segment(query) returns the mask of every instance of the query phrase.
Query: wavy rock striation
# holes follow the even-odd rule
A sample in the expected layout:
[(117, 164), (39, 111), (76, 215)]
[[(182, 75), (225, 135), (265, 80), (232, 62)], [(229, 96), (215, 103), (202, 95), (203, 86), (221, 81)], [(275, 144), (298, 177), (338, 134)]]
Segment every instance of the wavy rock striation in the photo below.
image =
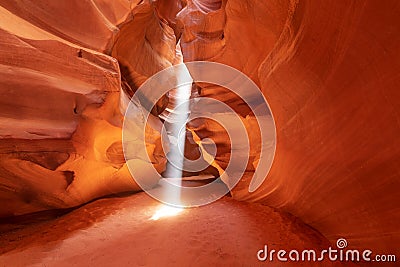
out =
[[(222, 1), (219, 8), (203, 8), (217, 1), (192, 0), (180, 14), (185, 25), (181, 42), (185, 60), (210, 60), (227, 64), (244, 72), (258, 84), (270, 105), (275, 119), (277, 131), (277, 148), (274, 163), (268, 176), (260, 188), (251, 194), (248, 190), (249, 180), (245, 176), (232, 193), (235, 198), (248, 201), (257, 201), (289, 211), (320, 231), (333, 242), (340, 237), (346, 237), (352, 246), (390, 251), (400, 241), (400, 233), (397, 226), (400, 215), (398, 190), (400, 186), (399, 172), (400, 160), (399, 112), (396, 108), (399, 104), (400, 39), (398, 35), (400, 31), (397, 14), (400, 9), (398, 1), (388, 1), (384, 3), (364, 2), (347, 3), (338, 1), (326, 1), (322, 3), (314, 1)], [(237, 102), (232, 106), (239, 107), (240, 100), (223, 88), (205, 85), (200, 95), (217, 98), (227, 103)], [(215, 137), (218, 146), (226, 145), (226, 138), (215, 133), (222, 130), (210, 124), (203, 124), (201, 128), (193, 128), (203, 137)], [(223, 167), (229, 157), (230, 151), (217, 154), (217, 162)], [(245, 109), (238, 109), (241, 115), (246, 116)], [(196, 17), (196, 23), (189, 24), (192, 17)], [(255, 155), (254, 166), (258, 162)]]
[[(0, 134), (2, 138), (0, 153), (0, 198), (4, 204), (0, 210), (0, 216), (15, 215), (50, 209), (76, 206), (104, 195), (126, 191), (140, 190), (129, 173), (122, 151), (121, 136), (122, 115), (120, 111), (121, 97), (121, 77), (119, 65), (126, 67), (121, 59), (120, 65), (116, 59), (105, 54), (111, 52), (119, 59), (120, 53), (128, 58), (132, 47), (123, 48), (123, 43), (145, 42), (148, 48), (133, 55), (144, 54), (143, 60), (128, 68), (141, 76), (134, 81), (136, 86), (167, 65), (174, 58), (161, 51), (155, 49), (165, 31), (151, 31), (158, 28), (158, 20), (154, 15), (154, 7), (147, 3), (140, 5), (123, 1), (42, 1), (3, 1), (0, 5), (0, 36), (0, 92), (1, 96), (0, 121)], [(130, 26), (129, 21), (144, 10), (142, 20), (150, 15), (155, 19), (138, 21), (138, 27), (157, 34), (149, 41), (140, 34), (124, 41), (120, 36)], [(162, 171), (165, 161), (157, 146), (160, 141), (160, 135), (148, 126), (149, 137), (147, 149), (156, 167)], [(150, 56), (161, 52), (146, 69), (140, 68)], [(130, 74), (123, 72), (125, 84)], [(165, 38), (172, 38), (167, 33)], [(128, 83), (124, 88), (130, 88)]]
[[(8, 216), (49, 209), (75, 206), (104, 195), (117, 192), (140, 190), (128, 173), (121, 146), (121, 99), (132, 94), (147, 78), (177, 61), (175, 50), (178, 38), (185, 61), (206, 60), (227, 64), (244, 72), (258, 85), (270, 104), (277, 128), (277, 148), (274, 162), (268, 177), (257, 191), (249, 193), (250, 178), (258, 161), (258, 131), (251, 131), (251, 158), (246, 174), (231, 194), (238, 200), (257, 201), (290, 212), (318, 230), (333, 242), (339, 237), (346, 237), (350, 245), (389, 252), (400, 243), (399, 221), (400, 129), (399, 111), (400, 31), (398, 15), (400, 6), (397, 0), (363, 2), (290, 0), (280, 1), (225, 0), (149, 1), (100, 0), (86, 1), (15, 1), (7, 0), (0, 3), (0, 136), (0, 200), (8, 205), (0, 207), (0, 216)], [(218, 147), (216, 162), (222, 170), (230, 154), (227, 139), (219, 125), (204, 120), (189, 124), (189, 129), (201, 138), (212, 137)], [(248, 129), (253, 129), (252, 114), (240, 99), (227, 89), (208, 84), (196, 84), (200, 96), (216, 98), (232, 106), (245, 121)], [(159, 149), (160, 140), (158, 132), (149, 127), (148, 151), (160, 173), (166, 164), (163, 154)], [(168, 103), (168, 97), (163, 97), (151, 113), (159, 115)]]

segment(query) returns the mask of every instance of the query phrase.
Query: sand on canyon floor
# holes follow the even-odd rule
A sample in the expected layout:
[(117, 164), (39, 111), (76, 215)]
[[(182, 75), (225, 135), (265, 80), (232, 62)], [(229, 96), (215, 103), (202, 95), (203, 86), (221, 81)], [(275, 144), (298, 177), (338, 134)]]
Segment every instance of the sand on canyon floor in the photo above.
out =
[(257, 258), (258, 251), (268, 244), (268, 249), (278, 249), (292, 250), (311, 249), (322, 250), (331, 244), (319, 233), (292, 216), (263, 205), (235, 201), (227, 196), (211, 204), (201, 207), (179, 210), (171, 216), (162, 216), (166, 206), (149, 197), (145, 192), (137, 194), (99, 199), (54, 219), (29, 224), (0, 234), (0, 266), (337, 266), (339, 262), (280, 262), (275, 258), (271, 261), (260, 262)]

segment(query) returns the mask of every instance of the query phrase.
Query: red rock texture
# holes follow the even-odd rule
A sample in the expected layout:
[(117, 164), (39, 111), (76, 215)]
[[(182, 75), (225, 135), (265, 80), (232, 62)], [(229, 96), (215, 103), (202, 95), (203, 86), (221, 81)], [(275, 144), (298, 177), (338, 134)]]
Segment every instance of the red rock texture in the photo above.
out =
[[(8, 1), (0, 2), (0, 134), (2, 138), (0, 149), (0, 201), (10, 203), (0, 209), (0, 217), (48, 209), (74, 206), (109, 193), (139, 189), (129, 175), (122, 156), (120, 103), (121, 79), (125, 94), (132, 94), (141, 83), (158, 71), (172, 65), (176, 60), (175, 45), (179, 37), (185, 61), (206, 60), (224, 63), (243, 71), (258, 85), (268, 101), (275, 119), (277, 134), (277, 149), (272, 169), (262, 186), (256, 192), (248, 193), (249, 180), (245, 177), (231, 193), (235, 199), (260, 202), (292, 213), (333, 241), (344, 236), (354, 246), (390, 251), (400, 245), (399, 221), (400, 145), (399, 97), (400, 43), (399, 3), (395, 0), (358, 2), (297, 0), (277, 1), (230, 0), (226, 1), (204, 0), (142, 2), (138, 1)], [(211, 96), (235, 106), (243, 117), (250, 114), (235, 95), (215, 86), (199, 85), (202, 96)], [(207, 125), (200, 129), (195, 129), (200, 137), (215, 135), (219, 146), (226, 146), (216, 125)], [(151, 128), (152, 136), (148, 149), (149, 154), (157, 154), (158, 134)], [(151, 114), (160, 114), (169, 101), (164, 96)], [(217, 163), (222, 166), (229, 152), (217, 154)], [(162, 170), (164, 162), (159, 158), (153, 162)], [(257, 150), (252, 159), (257, 163)]]
[(121, 81), (120, 70), (117, 60), (103, 53), (112, 41), (118, 29), (114, 24), (124, 20), (129, 14), (129, 5), (124, 1), (114, 1), (112, 5), (107, 5), (103, 2), (59, 1), (44, 1), (39, 3), (31, 1), (3, 1), (0, 5), (1, 22), (0, 67), (0, 76), (1, 108), (0, 112), (1, 156), (1, 201), (6, 204), (0, 210), (0, 216), (8, 216), (49, 209), (76, 206), (109, 193), (130, 190), (140, 190), (138, 186), (134, 183), (124, 163), (121, 143), (121, 128), (122, 118), (119, 108)]
[(400, 40), (398, 35), (400, 31), (398, 13), (400, 9), (398, 2), (392, 1), (381, 3), (370, 1), (350, 4), (339, 1), (329, 1), (322, 4), (315, 1), (300, 1), (297, 5), (294, 16), (287, 21), (285, 30), (271, 54), (264, 60), (258, 71), (262, 89), (270, 104), (276, 119), (278, 139), (276, 157), (267, 181), (261, 189), (250, 198), (284, 209), (302, 218), (333, 240), (342, 234), (355, 244), (389, 250), (400, 243), (400, 235), (397, 222), (400, 216), (398, 188), (400, 188), (400, 147), (399, 100)]
[[(400, 235), (397, 228), (400, 215), (398, 190), (400, 185), (399, 175), (400, 157), (399, 112), (396, 108), (399, 104), (400, 41), (398, 35), (400, 31), (398, 14), (400, 7), (397, 1), (348, 3), (341, 1), (286, 1), (272, 1), (262, 2), (230, 0), (222, 3), (222, 9), (207, 9), (205, 13), (196, 1), (189, 1), (188, 7), (180, 13), (187, 25), (192, 17), (201, 17), (195, 27), (186, 27), (182, 36), (182, 49), (185, 60), (210, 60), (225, 63), (241, 70), (253, 79), (260, 87), (270, 105), (275, 119), (277, 131), (277, 148), (274, 162), (268, 177), (259, 190), (249, 195), (248, 188), (249, 181), (242, 180), (232, 193), (236, 199), (251, 201), (257, 201), (289, 211), (316, 228), (333, 241), (343, 235), (355, 246), (378, 248), (385, 251), (400, 243)], [(202, 95), (233, 101), (216, 86), (204, 89)], [(205, 138), (216, 129), (200, 129)], [(214, 30), (218, 30), (219, 36), (213, 36)]]

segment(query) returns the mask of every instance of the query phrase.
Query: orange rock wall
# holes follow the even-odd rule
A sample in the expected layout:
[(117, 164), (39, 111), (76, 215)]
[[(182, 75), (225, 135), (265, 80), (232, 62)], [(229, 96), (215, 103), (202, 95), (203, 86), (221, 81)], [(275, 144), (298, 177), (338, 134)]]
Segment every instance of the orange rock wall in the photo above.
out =
[[(114, 45), (118, 46), (121, 42), (118, 37), (120, 23), (130, 20), (138, 4), (126, 1), (3, 1), (0, 5), (0, 135), (2, 139), (0, 147), (0, 201), (7, 204), (0, 207), (0, 217), (27, 213), (50, 209), (76, 206), (105, 195), (125, 191), (136, 191), (140, 189), (133, 180), (125, 163), (121, 142), (121, 129), (123, 117), (120, 111), (121, 76), (118, 60), (105, 54), (112, 52)], [(160, 138), (155, 131), (149, 129), (152, 133), (149, 138), (148, 153), (152, 155)], [(149, 64), (153, 69), (147, 68), (144, 79), (163, 68), (167, 63), (154, 68), (156, 61)], [(147, 25), (148, 21), (142, 21), (141, 28), (150, 28), (156, 24)], [(156, 160), (155, 164), (161, 171), (165, 163)], [(156, 59), (167, 62), (169, 58), (162, 54)], [(153, 53), (149, 43), (147, 51), (141, 51), (144, 55)], [(149, 15), (155, 13), (148, 5), (141, 5), (147, 7)], [(152, 42), (156, 43), (159, 39), (155, 38)]]
[[(388, 251), (400, 243), (398, 224), (400, 216), (399, 202), (400, 174), (399, 96), (400, 78), (398, 74), (400, 69), (400, 27), (398, 15), (400, 8), (398, 1), (375, 2), (315, 1), (247, 1), (231, 0), (222, 3), (222, 9), (203, 12), (197, 3), (206, 1), (192, 0), (181, 14), (186, 25), (182, 38), (182, 49), (186, 60), (210, 60), (225, 63), (241, 70), (249, 76), (258, 84), (269, 103), (276, 121), (277, 135), (277, 149), (272, 169), (260, 189), (253, 193), (248, 192), (249, 181), (242, 180), (232, 193), (236, 199), (251, 201), (257, 201), (291, 212), (326, 235), (333, 242), (340, 237), (346, 237), (352, 246), (366, 247)], [(223, 99), (228, 103), (235, 99), (219, 87), (205, 88), (202, 95)], [(224, 39), (211, 36), (215, 19), (216, 28)], [(199, 16), (201, 20), (191, 27), (190, 21), (192, 16)], [(200, 129), (205, 137), (214, 129)], [(197, 34), (203, 38), (194, 38)]]
[[(210, 0), (189, 0), (184, 10), (185, 1), (159, 1), (152, 6), (147, 2), (98, 0), (92, 1), (7, 1), (0, 3), (0, 136), (0, 200), (9, 205), (0, 208), (0, 217), (54, 208), (70, 207), (110, 193), (139, 189), (128, 173), (120, 145), (122, 117), (119, 108), (122, 77), (125, 90), (132, 92), (146, 79), (158, 71), (174, 63), (176, 35), (180, 37), (184, 61), (209, 60), (224, 63), (241, 70), (257, 83), (271, 106), (277, 129), (277, 150), (271, 171), (261, 188), (252, 194), (247, 191), (249, 182), (245, 178), (231, 194), (239, 200), (256, 201), (291, 212), (318, 230), (333, 242), (339, 237), (346, 237), (350, 245), (390, 252), (400, 244), (399, 222), (400, 134), (399, 110), (400, 30), (398, 1), (313, 1), (309, 0), (265, 1), (239, 0), (218, 1)], [(202, 88), (202, 94), (236, 104), (234, 95), (220, 88), (210, 86)], [(164, 97), (152, 114), (159, 114), (167, 102)], [(158, 140), (156, 133), (150, 143), (156, 144)], [(204, 129), (210, 133), (216, 129)]]

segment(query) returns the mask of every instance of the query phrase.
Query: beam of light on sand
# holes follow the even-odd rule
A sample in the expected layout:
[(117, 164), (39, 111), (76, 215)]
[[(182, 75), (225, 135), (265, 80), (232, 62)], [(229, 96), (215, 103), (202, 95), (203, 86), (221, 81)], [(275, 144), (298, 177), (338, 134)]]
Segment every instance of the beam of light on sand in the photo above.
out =
[[(260, 136), (259, 147), (260, 154), (257, 165), (252, 176), (247, 178), (251, 181), (248, 191), (253, 193), (265, 180), (273, 162), (276, 144), (276, 132), (274, 120), (271, 111), (265, 98), (258, 87), (248, 76), (229, 66), (213, 62), (201, 61), (175, 65), (158, 72), (140, 86), (128, 103), (124, 121), (122, 134), (124, 154), (129, 171), (136, 183), (149, 195), (160, 202), (176, 207), (191, 207), (202, 206), (217, 200), (233, 189), (245, 174), (250, 161), (250, 138), (247, 131), (261, 131), (254, 136)], [(173, 98), (169, 103), (170, 107), (166, 113), (182, 114), (182, 118), (192, 122), (194, 126), (207, 119), (215, 121), (222, 126), (228, 134), (230, 143), (230, 157), (224, 170), (217, 179), (212, 182), (199, 186), (182, 186), (182, 170), (180, 166), (184, 166), (184, 173), (190, 173), (199, 172), (204, 169), (201, 163), (187, 159), (183, 155), (186, 136), (186, 120), (178, 119), (166, 127), (167, 122), (166, 118), (160, 121), (151, 112), (158, 101), (167, 93), (180, 87), (192, 89), (193, 80), (200, 84), (205, 83), (227, 88), (242, 98), (254, 114), (254, 118), (243, 118), (231, 107), (222, 101), (209, 97), (202, 96), (190, 98), (190, 102), (185, 101), (181, 104), (190, 105), (190, 113), (188, 118), (186, 112), (170, 112), (176, 109), (176, 102)], [(163, 149), (167, 156), (171, 153), (172, 157), (177, 159), (170, 175), (160, 168), (165, 166), (165, 160), (153, 139), (145, 137), (157, 137), (150, 134), (155, 131), (161, 133), (161, 144), (173, 149)], [(201, 139), (200, 154), (205, 150), (209, 155), (216, 157), (208, 150), (214, 146), (212, 137), (208, 141)], [(214, 160), (206, 154), (207, 157), (199, 157), (207, 168), (209, 163), (214, 164)], [(168, 140), (175, 134), (177, 139), (171, 138), (174, 142)], [(168, 164), (173, 161), (167, 158)], [(167, 135), (166, 130), (172, 133)]]
[(166, 217), (170, 217), (175, 216), (182, 212), (183, 210), (183, 208), (179, 208), (166, 205), (161, 205), (150, 219), (151, 220), (158, 220), (161, 218)]
[(182, 68), (177, 69), (175, 74), (176, 76), (176, 88), (170, 91), (170, 100), (172, 104), (169, 108), (169, 113), (165, 119), (166, 123), (164, 124), (168, 138), (169, 147), (169, 151), (167, 156), (168, 160), (164, 177), (174, 179), (164, 179), (175, 186), (166, 188), (168, 192), (163, 192), (169, 200), (169, 203), (180, 203), (183, 165), (184, 159), (184, 154), (186, 135), (186, 123), (189, 116), (189, 101), (191, 93), (192, 84), (187, 82), (190, 78), (189, 72), (185, 65), (182, 65)]

